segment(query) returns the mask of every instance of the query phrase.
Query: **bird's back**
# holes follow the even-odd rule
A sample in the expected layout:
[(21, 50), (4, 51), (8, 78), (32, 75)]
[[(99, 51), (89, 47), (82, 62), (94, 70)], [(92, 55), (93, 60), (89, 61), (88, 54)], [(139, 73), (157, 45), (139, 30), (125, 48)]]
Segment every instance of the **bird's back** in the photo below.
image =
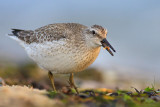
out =
[(76, 35), (80, 35), (82, 33), (82, 29), (88, 28), (85, 26), (80, 24), (74, 23), (57, 23), (55, 24), (50, 24), (37, 29), (33, 31), (31, 30), (12, 29), (13, 31), (11, 32), (15, 35), (13, 36), (19, 37), (17, 38), (28, 44), (35, 43), (33, 42), (38, 43), (42, 43), (48, 41), (55, 41), (55, 40), (57, 41), (64, 38), (69, 39), (70, 39), (76, 36), (77, 38), (81, 37), (83, 36), (78, 36)]

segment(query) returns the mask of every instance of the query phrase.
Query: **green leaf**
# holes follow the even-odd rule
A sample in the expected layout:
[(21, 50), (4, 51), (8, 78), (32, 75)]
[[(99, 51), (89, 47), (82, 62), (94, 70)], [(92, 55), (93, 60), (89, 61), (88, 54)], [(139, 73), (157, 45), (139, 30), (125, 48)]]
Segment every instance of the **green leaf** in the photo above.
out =
[(154, 91), (154, 87), (150, 88), (151, 87), (148, 87), (144, 89), (144, 91), (149, 92)]

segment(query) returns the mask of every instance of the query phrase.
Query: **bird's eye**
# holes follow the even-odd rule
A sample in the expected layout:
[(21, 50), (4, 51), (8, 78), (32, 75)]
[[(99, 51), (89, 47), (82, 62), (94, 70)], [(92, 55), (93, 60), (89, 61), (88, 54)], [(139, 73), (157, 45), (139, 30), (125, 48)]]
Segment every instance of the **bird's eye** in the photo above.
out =
[(96, 33), (93, 29), (92, 32), (93, 35), (96, 34)]

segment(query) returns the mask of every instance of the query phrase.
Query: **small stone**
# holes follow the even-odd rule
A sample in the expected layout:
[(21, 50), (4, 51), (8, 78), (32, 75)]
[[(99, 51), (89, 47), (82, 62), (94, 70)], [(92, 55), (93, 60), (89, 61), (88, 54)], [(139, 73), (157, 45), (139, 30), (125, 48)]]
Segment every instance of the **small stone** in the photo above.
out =
[(152, 99), (156, 101), (160, 101), (160, 96), (156, 95), (157, 96), (151, 96), (151, 100)]

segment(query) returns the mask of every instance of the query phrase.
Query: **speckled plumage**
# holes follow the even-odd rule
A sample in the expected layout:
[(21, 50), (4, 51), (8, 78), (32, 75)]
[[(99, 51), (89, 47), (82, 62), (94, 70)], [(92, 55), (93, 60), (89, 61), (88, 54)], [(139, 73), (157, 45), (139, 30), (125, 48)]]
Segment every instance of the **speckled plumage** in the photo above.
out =
[(19, 32), (17, 32), (17, 37), (28, 44), (35, 42), (38, 43), (42, 43), (46, 41), (51, 41), (55, 40), (58, 41), (60, 39), (67, 38), (65, 39), (70, 39), (76, 36), (77, 38), (80, 32), (81, 33), (82, 33), (82, 29), (84, 29), (87, 27), (85, 26), (80, 24), (70, 23), (58, 23), (56, 24), (50, 24), (43, 27), (39, 28), (34, 31), (30, 30), (19, 30)]
[[(99, 39), (105, 38), (107, 33), (107, 31), (102, 27), (98, 25), (93, 25), (92, 27), (88, 27), (80, 24), (74, 23), (58, 23), (56, 24), (51, 24), (40, 28), (33, 31), (31, 30), (23, 30), (13, 29), (13, 32), (14, 36), (9, 36), (12, 38), (18, 40), (23, 47), (24, 47), (28, 54), (31, 59), (32, 59), (42, 68), (53, 73), (69, 73), (82, 71), (95, 61), (100, 51), (100, 47), (99, 40), (97, 44), (91, 42), (94, 41), (98, 41), (94, 37), (90, 36), (92, 32), (91, 28), (96, 30), (96, 34)], [(93, 38), (90, 43), (90, 38)]]

